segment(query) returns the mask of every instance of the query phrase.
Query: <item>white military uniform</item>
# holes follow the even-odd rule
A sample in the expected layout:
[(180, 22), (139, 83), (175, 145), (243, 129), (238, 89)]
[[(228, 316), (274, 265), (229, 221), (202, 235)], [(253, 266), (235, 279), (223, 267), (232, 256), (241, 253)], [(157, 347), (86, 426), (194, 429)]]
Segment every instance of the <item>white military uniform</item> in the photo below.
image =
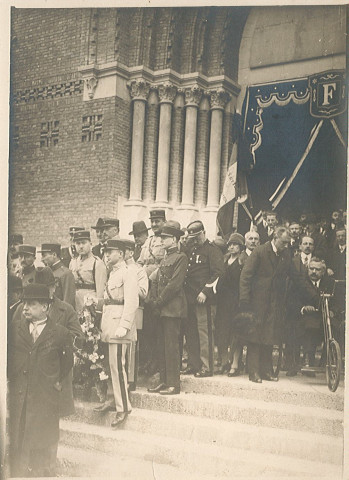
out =
[[(119, 413), (127, 413), (131, 411), (131, 406), (128, 395), (127, 388), (128, 383), (126, 362), (128, 345), (137, 340), (137, 333), (135, 321), (136, 312), (139, 306), (138, 285), (137, 271), (134, 269), (128, 269), (125, 262), (123, 261), (113, 266), (106, 287), (104, 295), (104, 302), (101, 326), (101, 339), (109, 344), (109, 361), (111, 372), (116, 411)], [(118, 327), (122, 327), (128, 329), (126, 334), (123, 338), (118, 338), (114, 335)]]

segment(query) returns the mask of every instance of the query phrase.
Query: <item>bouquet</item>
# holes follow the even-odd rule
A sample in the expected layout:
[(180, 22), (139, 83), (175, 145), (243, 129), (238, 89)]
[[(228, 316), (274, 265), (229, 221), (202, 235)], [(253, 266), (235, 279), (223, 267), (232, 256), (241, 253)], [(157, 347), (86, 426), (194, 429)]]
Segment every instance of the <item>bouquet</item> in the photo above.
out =
[(85, 336), (85, 341), (83, 347), (75, 351), (74, 360), (74, 383), (82, 385), (88, 388), (96, 386), (97, 394), (101, 402), (104, 402), (106, 398), (108, 385), (107, 382), (110, 377), (109, 363), (106, 354), (108, 345), (101, 341), (101, 332), (99, 326), (99, 315), (96, 310), (97, 301), (95, 298), (87, 296), (84, 300), (84, 306), (82, 310), (78, 315), (80, 324)]

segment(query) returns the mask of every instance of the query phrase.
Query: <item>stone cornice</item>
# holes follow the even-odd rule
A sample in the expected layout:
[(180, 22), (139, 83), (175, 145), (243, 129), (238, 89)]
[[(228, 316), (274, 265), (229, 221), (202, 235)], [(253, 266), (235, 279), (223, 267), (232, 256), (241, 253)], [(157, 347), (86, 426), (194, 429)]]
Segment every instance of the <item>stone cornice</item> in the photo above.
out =
[(79, 67), (78, 70), (81, 74), (83, 79), (89, 76), (93, 73), (97, 79), (101, 79), (105, 77), (116, 76), (120, 77), (129, 82), (136, 80), (142, 80), (150, 84), (151, 88), (158, 89), (160, 85), (171, 84), (182, 91), (195, 86), (203, 90), (206, 95), (211, 91), (215, 90), (219, 91), (223, 90), (231, 96), (236, 97), (240, 91), (240, 85), (225, 75), (220, 75), (208, 77), (198, 72), (184, 74), (180, 74), (171, 69), (167, 69), (154, 71), (144, 66), (129, 67), (117, 61), (113, 61), (105, 64), (97, 65), (88, 65)]

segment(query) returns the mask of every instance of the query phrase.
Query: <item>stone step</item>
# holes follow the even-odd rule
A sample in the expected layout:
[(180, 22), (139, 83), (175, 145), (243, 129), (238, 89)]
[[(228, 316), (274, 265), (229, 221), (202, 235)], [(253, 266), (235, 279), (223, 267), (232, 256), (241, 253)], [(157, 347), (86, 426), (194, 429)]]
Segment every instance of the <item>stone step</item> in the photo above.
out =
[[(181, 390), (190, 393), (199, 393), (250, 399), (256, 398), (270, 402), (285, 403), (295, 405), (332, 409), (343, 411), (344, 407), (344, 383), (341, 382), (336, 392), (330, 392), (327, 386), (324, 374), (314, 378), (306, 377), (302, 375), (295, 377), (286, 377), (285, 372), (281, 372), (279, 382), (269, 382), (265, 381), (261, 384), (257, 384), (249, 381), (247, 375), (231, 378), (221, 375), (205, 378), (196, 378), (193, 376), (181, 375)], [(143, 378), (143, 386), (149, 386)], [(156, 378), (152, 381), (156, 383)]]
[(261, 475), (272, 475), (276, 478), (290, 475), (303, 477), (308, 476), (315, 478), (329, 477), (333, 480), (341, 478), (341, 467), (333, 465), (277, 455), (245, 451), (241, 449), (205, 444), (192, 441), (149, 434), (124, 430), (113, 430), (107, 427), (63, 420), (61, 420), (61, 444), (67, 447), (79, 448), (84, 450), (84, 458), (93, 457), (97, 451), (119, 458), (125, 456), (138, 458), (160, 464), (166, 464), (185, 470), (187, 477), (191, 473), (202, 473), (222, 478), (242, 475), (260, 478)]
[[(128, 480), (178, 480), (178, 478), (187, 478), (187, 472), (184, 471), (170, 465), (156, 463), (149, 460), (145, 460), (127, 456), (108, 455), (94, 450), (93, 455), (86, 455), (86, 451), (80, 448), (63, 446), (59, 446), (58, 453), (59, 466), (58, 469), (58, 475), (67, 478), (75, 479), (77, 476), (81, 480), (84, 478), (105, 480), (106, 478)], [(217, 480), (216, 476), (201, 474), (196, 475), (193, 471), (190, 476), (190, 480)]]
[[(134, 408), (123, 427), (125, 430), (199, 442), (207, 444), (232, 448), (240, 448), (255, 452), (269, 453), (303, 459), (340, 465), (342, 461), (343, 441), (342, 437), (335, 437), (331, 435), (323, 435), (306, 432), (285, 431), (284, 429), (263, 427), (201, 417), (188, 416), (172, 413)], [(111, 412), (102, 415), (93, 411), (93, 407), (97, 405), (85, 402), (76, 402), (76, 414), (70, 420), (99, 425), (110, 426), (115, 413)]]
[(224, 420), (263, 427), (269, 427), (337, 436), (343, 436), (343, 412), (317, 407), (306, 407), (302, 406), (242, 398), (232, 397), (221, 397), (214, 395), (187, 393), (183, 392), (175, 396), (165, 396), (149, 393), (143, 388), (131, 393), (131, 402), (133, 407), (152, 410)]

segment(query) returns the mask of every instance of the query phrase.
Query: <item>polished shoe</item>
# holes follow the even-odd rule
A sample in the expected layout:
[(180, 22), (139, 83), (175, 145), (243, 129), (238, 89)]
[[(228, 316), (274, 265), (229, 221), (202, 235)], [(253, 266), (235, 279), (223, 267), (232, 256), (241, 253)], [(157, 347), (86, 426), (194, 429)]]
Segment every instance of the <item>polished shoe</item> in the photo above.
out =
[(227, 375), (229, 377), (235, 377), (240, 375), (240, 373), (238, 369), (236, 368), (231, 368)]
[(176, 387), (170, 387), (160, 390), (160, 395), (175, 395), (180, 393), (180, 389)]
[(163, 383), (160, 384), (153, 388), (149, 388), (146, 390), (150, 393), (158, 393), (162, 390), (166, 389), (166, 385)]
[(116, 410), (115, 405), (114, 405), (110, 403), (104, 403), (104, 404), (94, 407), (93, 411), (100, 413), (105, 413), (109, 411), (114, 411)]
[(111, 426), (113, 428), (119, 426), (124, 423), (127, 418), (128, 414), (123, 412), (119, 412), (118, 414), (117, 412), (115, 419), (112, 421)]
[(278, 376), (275, 376), (269, 373), (266, 373), (261, 376), (262, 379), (268, 381), (272, 381), (276, 382), (280, 379), (279, 378)]
[(211, 377), (212, 375), (212, 374), (209, 370), (205, 369), (201, 369), (200, 371), (195, 373), (194, 376), (194, 377), (199, 378)]
[(189, 375), (194, 374), (197, 372), (190, 367), (188, 367), (186, 368), (180, 372), (183, 375)]
[(249, 380), (255, 383), (262, 383), (262, 379), (260, 377), (257, 373), (253, 373), (255, 374), (250, 374), (249, 376)]

